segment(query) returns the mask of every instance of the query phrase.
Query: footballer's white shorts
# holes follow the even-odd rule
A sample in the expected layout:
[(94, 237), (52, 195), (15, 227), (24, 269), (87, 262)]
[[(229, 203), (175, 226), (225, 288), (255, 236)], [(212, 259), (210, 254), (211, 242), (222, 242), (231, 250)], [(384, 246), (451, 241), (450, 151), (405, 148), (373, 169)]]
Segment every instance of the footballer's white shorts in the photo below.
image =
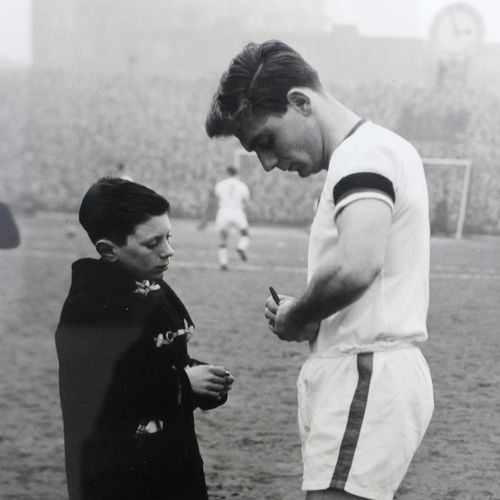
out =
[(434, 406), (432, 383), (428, 366), (419, 348), (410, 346), (403, 349), (348, 355), (333, 355), (326, 357), (314, 354), (307, 360), (302, 368), (298, 381), (299, 421), (304, 469), (302, 489), (307, 491), (334, 488), (369, 499), (380, 500), (391, 500), (402, 480), (430, 422)]
[(232, 227), (236, 227), (240, 231), (248, 229), (248, 223), (247, 218), (244, 211), (237, 209), (221, 208), (218, 212), (216, 218), (215, 223), (217, 230), (228, 230)]

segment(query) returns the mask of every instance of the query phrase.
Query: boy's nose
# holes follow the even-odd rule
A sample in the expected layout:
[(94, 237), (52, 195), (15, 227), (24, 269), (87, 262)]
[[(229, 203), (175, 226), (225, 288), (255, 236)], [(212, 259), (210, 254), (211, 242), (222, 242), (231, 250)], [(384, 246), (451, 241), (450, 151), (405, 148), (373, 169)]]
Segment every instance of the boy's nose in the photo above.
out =
[(174, 255), (174, 251), (173, 249), (167, 241), (164, 241), (164, 242), (160, 250), (160, 255), (163, 259), (164, 258), (170, 257)]

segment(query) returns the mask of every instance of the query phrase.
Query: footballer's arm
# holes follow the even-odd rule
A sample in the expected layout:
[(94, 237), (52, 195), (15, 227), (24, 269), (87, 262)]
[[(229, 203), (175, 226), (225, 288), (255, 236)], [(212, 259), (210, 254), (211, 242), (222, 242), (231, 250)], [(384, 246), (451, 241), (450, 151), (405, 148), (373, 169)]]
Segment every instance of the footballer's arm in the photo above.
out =
[(276, 315), (271, 329), (280, 339), (290, 341), (313, 340), (319, 326), (319, 322), (356, 301), (371, 285), (383, 268), (392, 215), (390, 206), (380, 199), (360, 199), (346, 206), (338, 215), (336, 220), (339, 236), (338, 242), (327, 255), (323, 258), (303, 294), (296, 299), (282, 300), (277, 310), (269, 300), (266, 304)]

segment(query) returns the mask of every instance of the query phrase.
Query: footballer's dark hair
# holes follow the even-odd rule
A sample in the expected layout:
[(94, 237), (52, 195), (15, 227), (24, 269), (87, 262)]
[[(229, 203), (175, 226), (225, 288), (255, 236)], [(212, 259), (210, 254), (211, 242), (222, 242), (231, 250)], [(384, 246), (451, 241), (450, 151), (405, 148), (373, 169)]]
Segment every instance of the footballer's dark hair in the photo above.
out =
[(261, 44), (249, 43), (231, 62), (227, 71), (222, 75), (218, 89), (213, 98), (212, 104), (205, 123), (206, 132), (210, 138), (234, 135), (239, 120), (250, 112), (256, 115), (266, 115), (271, 114), (282, 115), (286, 113), (288, 104), (287, 95), (289, 90), (294, 87), (301, 87), (310, 88), (319, 92), (322, 88), (317, 71), (310, 66), (295, 50), (281, 41), (270, 40)]
[(82, 201), (79, 213), (79, 221), (94, 244), (102, 238), (108, 239), (119, 246), (125, 245), (129, 235), (133, 234), (137, 226), (148, 221), (153, 217), (165, 214), (170, 212), (170, 204), (165, 198), (154, 191), (140, 184), (119, 178), (107, 177), (100, 179), (89, 188)]

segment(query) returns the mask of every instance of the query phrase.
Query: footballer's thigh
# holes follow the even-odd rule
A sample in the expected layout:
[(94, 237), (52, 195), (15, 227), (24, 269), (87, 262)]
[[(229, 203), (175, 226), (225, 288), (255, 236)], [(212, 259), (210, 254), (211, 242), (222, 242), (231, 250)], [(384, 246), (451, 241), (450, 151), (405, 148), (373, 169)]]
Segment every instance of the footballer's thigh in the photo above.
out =
[[(346, 357), (311, 357), (304, 365), (298, 380), (299, 402), (299, 426), (302, 442), (302, 453), (304, 465), (304, 477), (302, 488), (311, 495), (315, 494), (324, 496), (310, 496), (306, 498), (361, 498), (391, 500), (406, 472), (431, 418), (433, 406), (432, 384), (427, 364), (418, 347), (410, 347), (380, 352), (368, 352)], [(342, 490), (349, 492), (351, 496), (338, 496)]]

